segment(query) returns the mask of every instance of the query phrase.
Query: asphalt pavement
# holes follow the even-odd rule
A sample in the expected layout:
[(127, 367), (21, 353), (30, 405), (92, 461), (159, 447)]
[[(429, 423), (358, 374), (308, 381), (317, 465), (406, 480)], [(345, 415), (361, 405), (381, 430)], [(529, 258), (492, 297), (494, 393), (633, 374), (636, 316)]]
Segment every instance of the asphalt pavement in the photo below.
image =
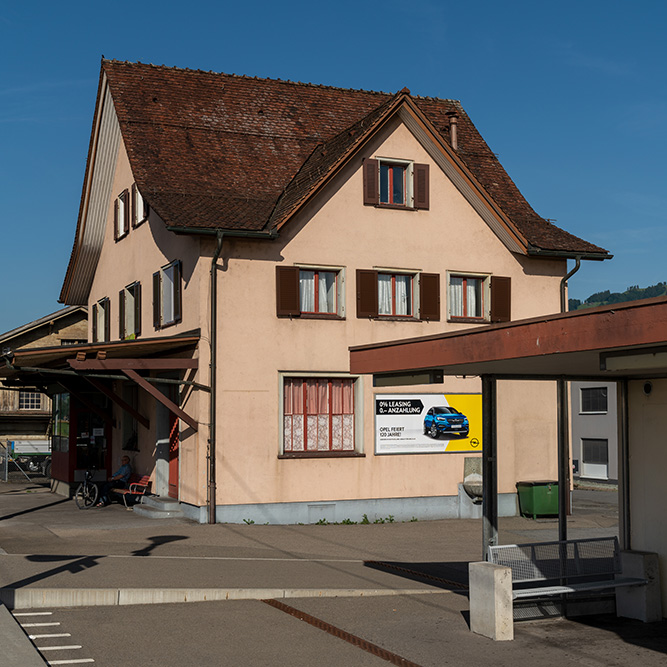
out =
[[(496, 643), (470, 633), (467, 620), (467, 562), (481, 559), (481, 520), (456, 520), (358, 525), (200, 525), (184, 519), (150, 520), (115, 504), (103, 509), (78, 510), (72, 501), (56, 496), (38, 484), (0, 484), (0, 596), (11, 613), (0, 614), (0, 644), (14, 646), (53, 664), (84, 660), (103, 665), (155, 665), (367, 665), (394, 664), (430, 666), (493, 662), (500, 667), (531, 659), (537, 664), (582, 665), (664, 665), (667, 661), (667, 623), (647, 624), (609, 617), (588, 617), (586, 621), (556, 620), (516, 623), (514, 642)], [(575, 490), (574, 512), (568, 523), (571, 538), (617, 534), (616, 494), (606, 490)], [(500, 542), (509, 543), (557, 539), (557, 520), (514, 517), (500, 520)], [(29, 665), (15, 657), (5, 664)], [(25, 644), (26, 634), (37, 637)]]

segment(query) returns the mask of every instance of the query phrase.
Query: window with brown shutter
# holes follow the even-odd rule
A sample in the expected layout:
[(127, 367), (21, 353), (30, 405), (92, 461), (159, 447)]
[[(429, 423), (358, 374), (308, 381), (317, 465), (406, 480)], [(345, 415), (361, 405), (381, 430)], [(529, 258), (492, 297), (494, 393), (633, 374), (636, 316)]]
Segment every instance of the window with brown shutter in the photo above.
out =
[(148, 218), (149, 212), (148, 204), (141, 194), (135, 182), (132, 187), (132, 226), (137, 227)]
[(114, 239), (117, 241), (121, 239), (127, 235), (129, 231), (130, 221), (130, 201), (129, 192), (127, 189), (119, 194), (114, 203)]
[(92, 326), (93, 342), (105, 342), (110, 340), (110, 300), (106, 297), (99, 300), (94, 304), (92, 310)]
[(319, 319), (344, 319), (345, 308), (344, 304), (343, 283), (344, 268), (334, 267), (320, 267), (308, 265), (296, 266), (276, 267), (276, 311), (278, 317), (299, 317)]
[(492, 276), (490, 284), (491, 302), (491, 311), (490, 318), (492, 322), (506, 322), (511, 320), (511, 278), (507, 277)]
[(163, 267), (157, 272), (153, 274), (153, 311), (154, 327), (158, 329), (173, 325), (182, 320), (182, 265), (179, 259)]
[(141, 332), (141, 285), (138, 281), (125, 287), (119, 294), (119, 331), (121, 340), (138, 337)]
[(440, 321), (440, 274), (421, 273), (420, 276), (420, 320)]
[(380, 158), (376, 159), (366, 158), (363, 162), (363, 204), (384, 207), (429, 210), (429, 165), (413, 163), (409, 160)]

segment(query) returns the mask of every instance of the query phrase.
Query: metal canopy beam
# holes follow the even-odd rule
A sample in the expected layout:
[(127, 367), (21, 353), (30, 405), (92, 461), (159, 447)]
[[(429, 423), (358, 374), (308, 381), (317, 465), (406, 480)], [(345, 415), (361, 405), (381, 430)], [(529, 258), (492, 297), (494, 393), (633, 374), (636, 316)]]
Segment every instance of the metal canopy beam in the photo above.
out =
[(133, 358), (125, 359), (115, 359), (93, 359), (80, 361), (75, 359), (68, 359), (69, 366), (76, 370), (122, 370), (126, 369), (145, 370), (173, 370), (194, 369), (198, 368), (198, 359), (171, 359), (167, 358), (153, 359), (137, 359)]
[(143, 426), (147, 429), (149, 428), (150, 424), (149, 420), (125, 401), (112, 390), (105, 386), (103, 383), (96, 380), (90, 376), (83, 376), (87, 381), (99, 391), (106, 396), (113, 402), (127, 412)]
[(148, 393), (161, 403), (182, 420), (186, 422), (194, 431), (198, 431), (198, 422), (186, 413), (178, 406), (170, 400), (161, 392), (135, 371), (131, 369), (123, 369), (123, 371), (128, 377), (139, 385)]

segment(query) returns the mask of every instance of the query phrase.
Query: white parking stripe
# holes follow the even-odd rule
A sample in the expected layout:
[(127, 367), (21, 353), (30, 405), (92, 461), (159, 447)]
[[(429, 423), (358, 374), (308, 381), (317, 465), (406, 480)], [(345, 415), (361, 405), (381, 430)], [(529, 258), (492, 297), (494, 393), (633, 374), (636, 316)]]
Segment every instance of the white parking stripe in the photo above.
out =
[(48, 665), (62, 665), (72, 664), (93, 663), (96, 661), (91, 658), (85, 658), (83, 659), (57, 660), (48, 661)]
[(58, 626), (59, 626), (61, 622), (48, 622), (46, 623), (20, 623), (21, 627), (25, 628), (34, 627)]
[(60, 633), (56, 634), (44, 634), (28, 635), (31, 640), (33, 639), (52, 638), (60, 638), (69, 637), (72, 635), (69, 633)]
[(66, 645), (64, 646), (55, 646), (41, 647), (37, 647), (40, 652), (46, 651), (63, 650), (69, 650), (80, 649), (83, 647), (80, 645)]
[(51, 615), (54, 613), (51, 611), (43, 611), (41, 612), (14, 612), (13, 615), (14, 617), (31, 616), (44, 616)]

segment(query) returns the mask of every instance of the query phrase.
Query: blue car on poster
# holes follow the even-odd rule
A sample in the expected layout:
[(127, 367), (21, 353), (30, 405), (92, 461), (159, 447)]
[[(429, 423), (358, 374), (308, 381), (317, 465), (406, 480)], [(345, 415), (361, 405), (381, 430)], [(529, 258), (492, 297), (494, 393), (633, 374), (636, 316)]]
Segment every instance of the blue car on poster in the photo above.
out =
[(442, 434), (449, 434), (463, 437), (467, 437), (469, 433), (469, 422), (467, 417), (451, 406), (436, 406), (430, 408), (425, 415), (423, 427), (424, 433), (436, 439)]

